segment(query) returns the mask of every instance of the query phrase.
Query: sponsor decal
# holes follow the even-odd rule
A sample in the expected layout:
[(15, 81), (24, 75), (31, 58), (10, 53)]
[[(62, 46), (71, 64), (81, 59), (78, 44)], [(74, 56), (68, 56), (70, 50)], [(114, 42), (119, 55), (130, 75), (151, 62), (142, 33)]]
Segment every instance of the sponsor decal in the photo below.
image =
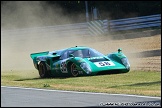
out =
[(86, 58), (89, 60), (96, 59), (100, 59), (104, 57), (92, 57), (90, 58)]
[(53, 67), (54, 70), (59, 70), (59, 64), (55, 64), (54, 62)]

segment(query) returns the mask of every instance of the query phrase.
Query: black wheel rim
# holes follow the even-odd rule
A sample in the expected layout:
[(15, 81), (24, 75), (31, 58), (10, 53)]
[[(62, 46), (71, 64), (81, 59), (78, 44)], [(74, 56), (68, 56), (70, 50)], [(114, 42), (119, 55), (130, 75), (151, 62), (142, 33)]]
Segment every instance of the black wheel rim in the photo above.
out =
[(71, 66), (71, 71), (72, 75), (76, 77), (77, 75), (78, 77), (78, 71), (76, 65), (73, 63)]

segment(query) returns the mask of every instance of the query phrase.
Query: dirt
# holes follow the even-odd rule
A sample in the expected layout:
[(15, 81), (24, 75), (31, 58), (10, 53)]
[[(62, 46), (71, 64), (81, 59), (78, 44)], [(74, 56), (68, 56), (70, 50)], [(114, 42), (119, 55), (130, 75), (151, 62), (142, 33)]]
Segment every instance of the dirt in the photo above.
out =
[(117, 51), (118, 48), (122, 48), (123, 53), (128, 57), (131, 65), (131, 70), (140, 70), (157, 71), (161, 71), (161, 56), (147, 57), (144, 56), (146, 55), (140, 55), (143, 57), (138, 56), (134, 56), (131, 54), (137, 54), (141, 52), (147, 51), (158, 50), (160, 49), (161, 51), (161, 35), (154, 35), (156, 36), (146, 37), (136, 38), (132, 39), (118, 40), (111, 40), (109, 41), (105, 39), (104, 41), (93, 43), (89, 44), (89, 46), (96, 48), (96, 49), (105, 54), (109, 53), (107, 52), (112, 52)]
[(148, 37), (144, 37), (132, 39), (118, 40), (113, 40), (112, 41), (111, 36), (93, 36), (95, 37), (89, 36), (75, 36), (63, 37), (56, 35), (51, 36), (45, 35), (35, 35), (37, 34), (31, 35), (26, 34), (24, 35), (11, 35), (13, 36), (8, 35), (2, 36), (1, 59), (2, 57), (1, 65), (1, 69), (2, 71), (7, 70), (33, 70), (35, 69), (33, 65), (32, 59), (30, 58), (30, 54), (32, 53), (44, 51), (49, 51), (76, 46), (86, 46), (91, 47), (103, 53), (104, 54), (106, 54), (117, 51), (118, 48), (122, 48), (123, 53), (127, 56), (131, 65), (131, 70), (149, 70), (149, 71), (153, 70), (157, 71), (161, 71), (161, 56), (149, 57), (144, 57), (140, 58), (135, 56), (132, 56), (131, 53), (136, 53), (144, 51), (154, 50), (157, 49), (161, 49), (161, 35), (159, 35)]

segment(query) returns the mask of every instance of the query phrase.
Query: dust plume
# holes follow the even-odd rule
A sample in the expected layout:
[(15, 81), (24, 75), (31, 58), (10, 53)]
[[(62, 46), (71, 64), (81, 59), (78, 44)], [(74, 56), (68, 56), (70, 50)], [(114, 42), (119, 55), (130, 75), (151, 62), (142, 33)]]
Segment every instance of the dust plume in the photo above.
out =
[(64, 12), (59, 6), (55, 5), (49, 5), (45, 2), (41, 1), (5, 1), (2, 6), (2, 20), (1, 24), (2, 26), (2, 30), (13, 29), (28, 28), (48, 26), (56, 25), (61, 24), (68, 23), (72, 23), (72, 20), (69, 19), (69, 16), (65, 16)]
[[(116, 52), (118, 48), (122, 48), (124, 54), (130, 59), (130, 63), (135, 69), (143, 63), (142, 59), (137, 60), (136, 56), (132, 57), (131, 53), (135, 53), (148, 50), (157, 49), (161, 49), (161, 43), (160, 45), (161, 36), (145, 37), (134, 39), (117, 40), (113, 40), (113, 36), (109, 35), (103, 36), (77, 36), (69, 32), (64, 36), (59, 34), (52, 31), (45, 31), (41, 30), (38, 32), (36, 28), (43, 27), (48, 27), (56, 25), (65, 24), (69, 24), (74, 23), (74, 19), (71, 19), (71, 16), (66, 15), (60, 7), (56, 5), (52, 5), (53, 7), (47, 6), (49, 5), (45, 3), (40, 1), (13, 1), (9, 2), (5, 2), (5, 5), (3, 5), (1, 13), (2, 17), (1, 22), (1, 71), (8, 70), (35, 70), (30, 54), (33, 53), (45, 51), (51, 51), (74, 46), (78, 45), (79, 46), (86, 46), (91, 47), (103, 53), (103, 54), (107, 54), (112, 52)], [(80, 18), (85, 18), (85, 15), (81, 13), (75, 16), (76, 21)], [(151, 42), (154, 47), (150, 46)], [(158, 64), (160, 59), (158, 57)], [(55, 8), (54, 10), (51, 8)]]
[(1, 66), (1, 70), (13, 70), (11, 71), (18, 70), (30, 70), (35, 69), (33, 65), (32, 59), (30, 58), (30, 54), (33, 53), (45, 51), (51, 51), (74, 46), (78, 45), (82, 46), (86, 46), (86, 43), (93, 43), (99, 41), (100, 37), (95, 37), (91, 38), (89, 35), (88, 37), (82, 36), (80, 37), (73, 34), (69, 32), (64, 36), (60, 35), (58, 32), (56, 33), (53, 31), (45, 31), (44, 32), (43, 27), (48, 28), (55, 25), (71, 24), (75, 22), (74, 21), (85, 18), (85, 14), (81, 13), (74, 16), (76, 17), (68, 16), (62, 9), (62, 8), (57, 5), (52, 5), (52, 7), (45, 3), (46, 2), (38, 1), (6, 1), (2, 6), (2, 10), (1, 35), (2, 39), (1, 43)]
[[(1, 64), (2, 70), (13, 70), (30, 69), (34, 69), (33, 66), (30, 56), (31, 53), (50, 50), (56, 50), (62, 48), (68, 47), (71, 46), (67, 44), (74, 42), (74, 40), (70, 40), (69, 38), (65, 38), (61, 37), (58, 33), (56, 34), (48, 32), (42, 32), (41, 29), (38, 33), (35, 29), (42, 27), (49, 27), (54, 25), (69, 24), (73, 23), (75, 19), (70, 19), (71, 16), (69, 16), (57, 5), (51, 5), (49, 6), (46, 2), (40, 1), (4, 1), (1, 9), (2, 9), (1, 13), (2, 17), (1, 22), (1, 35), (2, 39), (1, 44), (1, 59), (2, 57)], [(75, 16), (76, 20), (80, 20), (78, 19), (86, 16), (82, 14), (80, 14)], [(72, 45), (76, 45), (77, 42), (72, 44)]]

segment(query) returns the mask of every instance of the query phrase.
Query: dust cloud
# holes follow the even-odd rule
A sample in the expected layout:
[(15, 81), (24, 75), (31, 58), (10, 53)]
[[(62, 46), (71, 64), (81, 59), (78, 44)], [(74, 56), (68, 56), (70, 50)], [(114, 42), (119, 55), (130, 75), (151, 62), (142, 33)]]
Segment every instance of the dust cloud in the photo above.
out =
[[(13, 29), (28, 28), (50, 26), (67, 23), (69, 23), (69, 24), (73, 22), (74, 21), (69, 18), (71, 17), (65, 14), (65, 13), (59, 6), (55, 5), (49, 5), (45, 2), (41, 1), (4, 1), (4, 2), (1, 9), (2, 9), (1, 13), (2, 17), (2, 21), (1, 23), (2, 27), (1, 30)], [(52, 9), (53, 8), (55, 9)]]
[[(66, 15), (65, 14), (64, 12), (59, 6), (55, 5), (50, 5), (50, 6), (44, 2), (38, 1), (5, 1), (7, 2), (3, 2), (1, 14), (2, 15), (1, 24), (1, 59), (2, 57), (1, 64), (2, 70), (10, 70), (33, 69), (33, 65), (30, 56), (31, 53), (50, 50), (54, 50), (59, 49), (64, 47), (68, 47), (68, 44), (74, 42), (74, 40), (71, 40), (67, 38), (66, 39), (62, 38), (59, 34), (51, 34), (47, 32), (43, 33), (44, 32), (34, 32), (35, 29), (29, 29), (32, 28), (37, 28), (41, 27), (57, 25), (62, 24), (69, 24), (73, 23), (74, 19), (70, 19), (70, 16)], [(79, 19), (83, 15), (81, 14), (77, 16), (75, 17)], [(54, 10), (51, 8), (55, 8)]]
[[(79, 37), (72, 35), (69, 33), (65, 36), (58, 35), (60, 34), (58, 33), (50, 32), (36, 31), (37, 28), (44, 27), (49, 27), (55, 25), (67, 24), (71, 24), (73, 23), (75, 19), (79, 20), (79, 18), (85, 18), (85, 14), (80, 14), (76, 15), (74, 19), (71, 19), (71, 16), (68, 16), (59, 6), (55, 5), (50, 6), (44, 2), (38, 1), (11, 1), (7, 2), (6, 0), (2, 6), (2, 11), (1, 34), (1, 70), (13, 70), (11, 71), (18, 70), (29, 70), (34, 69), (33, 63), (31, 57), (30, 59), (30, 54), (33, 53), (45, 51), (49, 51), (56, 50), (63, 48), (67, 48), (73, 46), (79, 45), (83, 46), (85, 45), (84, 43), (92, 42), (90, 37), (87, 38), (83, 36)], [(95, 39), (93, 42), (98, 40)], [(55, 8), (54, 10), (51, 8)]]
[[(139, 52), (145, 50), (150, 50), (151, 48), (149, 43), (145, 43), (149, 41), (153, 43), (158, 43), (153, 41), (154, 40), (161, 39), (161, 35), (153, 38), (134, 39), (118, 40), (113, 40), (112, 35), (102, 36), (76, 36), (68, 32), (67, 36), (63, 36), (58, 33), (50, 32), (34, 32), (35, 29), (29, 29), (34, 28), (44, 27), (62, 24), (69, 24), (73, 23), (74, 19), (71, 19), (70, 16), (64, 14), (63, 10), (59, 6), (53, 5), (56, 9), (52, 10), (50, 6), (42, 2), (36, 1), (29, 1), (31, 2), (24, 1), (20, 1), (16, 2), (14, 1), (12, 2), (7, 2), (4, 7), (0, 8), (2, 9), (1, 13), (2, 17), (1, 22), (1, 71), (5, 71), (27, 70), (35, 70), (30, 54), (45, 51), (51, 51), (70, 47), (77, 46), (88, 46), (93, 48), (103, 53), (103, 54), (107, 54), (112, 52), (116, 52), (118, 48), (122, 48), (124, 54), (129, 58), (131, 66), (134, 66), (135, 69), (137, 66), (141, 65), (137, 60), (135, 56), (134, 57), (129, 53)], [(79, 15), (76, 15), (76, 19), (79, 20), (79, 18), (85, 17), (84, 13)], [(161, 48), (160, 41), (159, 41), (156, 48)], [(16, 5), (11, 5), (14, 3)], [(3, 17), (7, 15), (7, 17)], [(146, 45), (148, 46), (146, 49)]]

